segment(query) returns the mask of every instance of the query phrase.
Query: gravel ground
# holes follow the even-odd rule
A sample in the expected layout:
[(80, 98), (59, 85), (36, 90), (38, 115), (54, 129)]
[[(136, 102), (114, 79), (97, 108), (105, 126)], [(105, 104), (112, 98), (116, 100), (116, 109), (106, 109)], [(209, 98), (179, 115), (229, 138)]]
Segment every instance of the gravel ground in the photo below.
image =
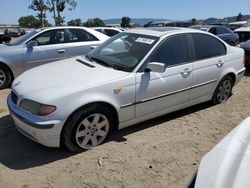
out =
[(71, 187), (69, 188), (80, 187), (147, 187), (162, 187), (175, 188), (184, 187), (195, 171), (197, 169), (202, 156), (206, 153), (214, 146), (229, 132), (250, 114), (250, 75), (248, 72), (244, 77), (240, 83), (234, 88), (232, 97), (226, 103), (215, 106), (205, 103), (158, 118), (130, 127), (120, 131), (114, 132), (106, 143), (92, 150), (84, 152), (80, 154), (74, 154), (62, 149), (46, 148), (26, 138), (17, 132), (7, 110), (6, 100), (9, 90), (4, 90), (0, 91), (0, 187), (8, 188), (16, 187), (20, 188), (39, 187)]

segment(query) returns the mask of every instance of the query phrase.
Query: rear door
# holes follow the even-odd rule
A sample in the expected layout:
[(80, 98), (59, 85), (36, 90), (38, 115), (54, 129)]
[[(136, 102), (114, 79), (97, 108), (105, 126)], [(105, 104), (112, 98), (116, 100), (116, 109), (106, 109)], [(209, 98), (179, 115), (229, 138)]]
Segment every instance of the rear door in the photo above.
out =
[(148, 62), (158, 62), (166, 64), (166, 69), (164, 73), (147, 72), (143, 71), (136, 74), (136, 116), (138, 117), (151, 114), (152, 113), (156, 113), (163, 110), (167, 110), (172, 111), (171, 109), (175, 109), (184, 106), (188, 103), (190, 93), (190, 89), (192, 81), (192, 65), (190, 57), (190, 53), (189, 40), (186, 34), (179, 35), (173, 36), (164, 41), (155, 51), (144, 66), (146, 66)]
[(67, 29), (65, 30), (66, 34), (66, 41), (69, 46), (68, 52), (70, 57), (87, 54), (88, 52), (96, 47), (101, 43), (95, 36), (88, 32), (83, 29), (75, 28), (71, 29)]
[(32, 39), (32, 40), (36, 40), (38, 42), (38, 46), (30, 47), (25, 46), (23, 50), (23, 59), (24, 65), (26, 70), (43, 64), (67, 58), (68, 54), (67, 53), (67, 46), (68, 46), (65, 42), (65, 33), (63, 29), (54, 29), (56, 30), (52, 30), (46, 31), (44, 32)]
[(190, 98), (190, 100), (199, 100), (206, 97), (211, 96), (220, 79), (220, 72), (222, 71), (224, 63), (226, 60), (226, 47), (221, 41), (214, 37), (207, 34), (199, 33), (190, 34), (192, 38), (193, 44), (193, 73), (192, 88)]

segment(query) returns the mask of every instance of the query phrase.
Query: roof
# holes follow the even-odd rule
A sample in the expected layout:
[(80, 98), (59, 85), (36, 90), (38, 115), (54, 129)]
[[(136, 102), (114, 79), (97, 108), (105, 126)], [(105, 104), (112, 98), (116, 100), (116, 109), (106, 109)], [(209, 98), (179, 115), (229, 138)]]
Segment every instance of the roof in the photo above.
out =
[(129, 33), (133, 33), (147, 35), (158, 37), (169, 34), (179, 32), (177, 33), (192, 32), (205, 33), (201, 31), (188, 28), (174, 27), (150, 27), (148, 28), (141, 28), (133, 29), (125, 31), (125, 32)]

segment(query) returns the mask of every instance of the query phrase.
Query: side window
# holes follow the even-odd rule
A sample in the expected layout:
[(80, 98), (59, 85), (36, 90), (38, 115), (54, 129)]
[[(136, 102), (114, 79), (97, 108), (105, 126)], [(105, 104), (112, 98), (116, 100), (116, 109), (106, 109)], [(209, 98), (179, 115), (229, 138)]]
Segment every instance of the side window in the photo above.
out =
[(159, 62), (167, 64), (165, 65), (168, 66), (172, 66), (185, 63), (190, 62), (190, 55), (189, 50), (188, 39), (187, 35), (177, 35), (169, 38), (160, 45), (149, 59), (150, 62)]
[(119, 33), (118, 31), (109, 29), (104, 29), (104, 30), (106, 34), (106, 35), (110, 36), (110, 37), (115, 35)]
[(175, 27), (175, 23), (168, 23), (164, 25), (167, 27)]
[(225, 28), (221, 27), (218, 27), (216, 28), (217, 32), (218, 35), (223, 34), (227, 34), (228, 32)]
[(181, 22), (177, 22), (176, 25), (176, 27), (182, 27), (182, 23)]
[(194, 33), (192, 35), (194, 47), (195, 56), (195, 60), (200, 60), (208, 58), (216, 57), (217, 56), (221, 56), (226, 54), (226, 48), (224, 44), (220, 41), (214, 37), (209, 35), (204, 34)]
[(216, 29), (217, 28), (214, 27), (210, 28), (208, 32), (213, 34), (216, 35), (218, 34)]
[(64, 37), (64, 30), (50, 30), (52, 31), (48, 31), (41, 34), (33, 39), (31, 40), (35, 40), (37, 41), (39, 46), (46, 45), (58, 44), (63, 43), (65, 42)]
[(70, 43), (73, 42), (77, 42), (94, 41), (99, 41), (96, 37), (86, 31), (82, 29), (67, 29), (66, 32), (66, 42)]

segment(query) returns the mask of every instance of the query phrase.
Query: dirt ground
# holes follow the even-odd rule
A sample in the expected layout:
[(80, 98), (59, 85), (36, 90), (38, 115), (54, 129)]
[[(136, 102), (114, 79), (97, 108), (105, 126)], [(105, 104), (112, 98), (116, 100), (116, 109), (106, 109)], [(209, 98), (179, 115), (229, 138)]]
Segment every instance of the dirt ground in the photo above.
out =
[(67, 187), (71, 188), (88, 187), (96, 187), (105, 188), (120, 187), (151, 188), (156, 187), (179, 188), (184, 187), (198, 167), (201, 157), (220, 141), (221, 139), (244, 119), (250, 115), (250, 76), (249, 72), (233, 90), (233, 95), (226, 103), (212, 107), (208, 102), (136, 125), (123, 130), (114, 132), (106, 143), (92, 150), (84, 152), (80, 154), (74, 154), (62, 149), (46, 148), (26, 138), (17, 132), (7, 110), (6, 104), (6, 100), (9, 90), (0, 91), (0, 187), (6, 188), (55, 187)]

